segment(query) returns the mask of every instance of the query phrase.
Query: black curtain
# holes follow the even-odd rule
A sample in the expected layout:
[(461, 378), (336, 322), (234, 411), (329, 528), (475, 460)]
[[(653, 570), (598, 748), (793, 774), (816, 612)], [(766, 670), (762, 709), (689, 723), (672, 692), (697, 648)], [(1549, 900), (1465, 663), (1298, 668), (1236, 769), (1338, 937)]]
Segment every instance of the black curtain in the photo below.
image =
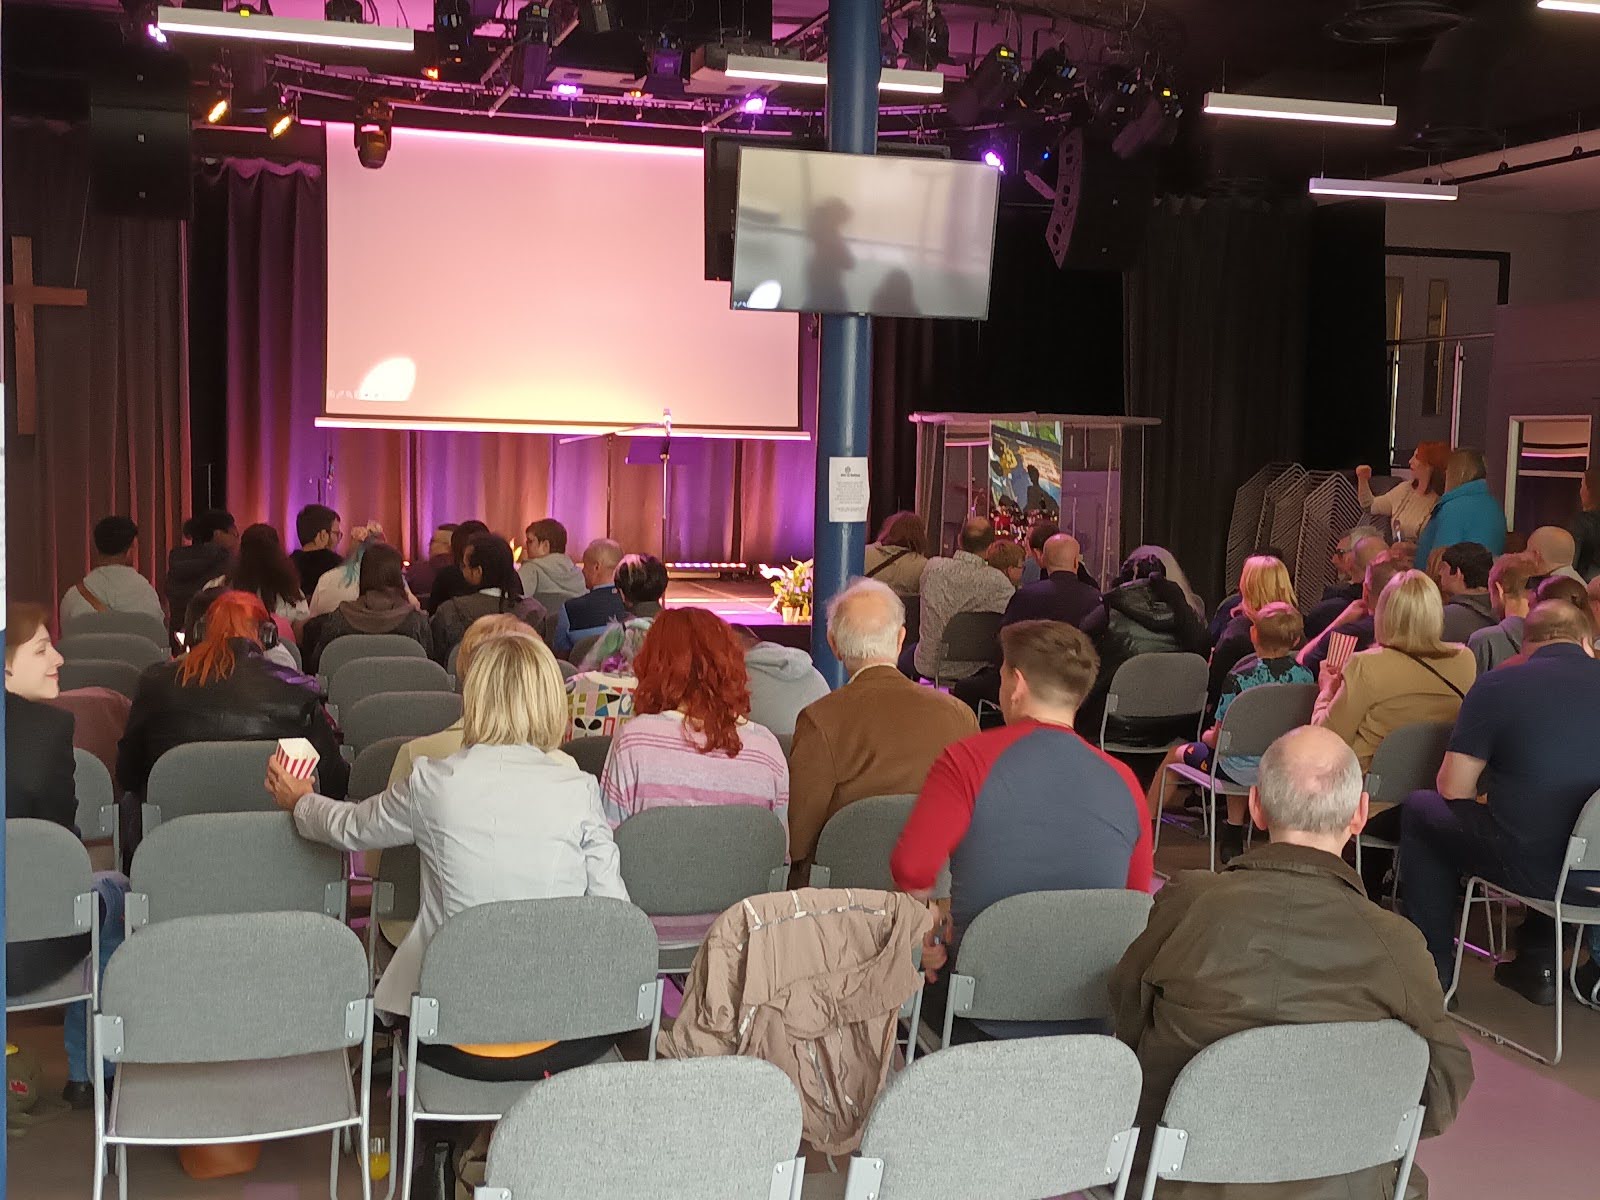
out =
[(1356, 201), (1316, 207), (1313, 213), (1309, 268), (1304, 443), (1302, 462), (1310, 469), (1347, 469), (1363, 463), (1384, 464), (1388, 453), (1389, 406), (1385, 346), (1385, 207), (1382, 201)]

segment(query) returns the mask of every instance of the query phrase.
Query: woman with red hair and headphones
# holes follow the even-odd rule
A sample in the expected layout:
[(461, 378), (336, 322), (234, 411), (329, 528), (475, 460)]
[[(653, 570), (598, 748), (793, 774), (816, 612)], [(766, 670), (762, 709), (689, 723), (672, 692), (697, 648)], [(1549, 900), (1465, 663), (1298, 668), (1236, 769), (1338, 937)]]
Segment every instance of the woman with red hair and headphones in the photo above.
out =
[(143, 799), (151, 768), (163, 753), (177, 746), (199, 741), (273, 740), (285, 737), (306, 737), (320, 751), (319, 792), (338, 798), (344, 798), (350, 772), (339, 751), (340, 736), (324, 709), (322, 693), (312, 679), (264, 658), (264, 651), (276, 644), (277, 629), (258, 595), (241, 591), (202, 593), (188, 613), (188, 652), (178, 659), (153, 666), (144, 673), (118, 752), (117, 775), (120, 788)]

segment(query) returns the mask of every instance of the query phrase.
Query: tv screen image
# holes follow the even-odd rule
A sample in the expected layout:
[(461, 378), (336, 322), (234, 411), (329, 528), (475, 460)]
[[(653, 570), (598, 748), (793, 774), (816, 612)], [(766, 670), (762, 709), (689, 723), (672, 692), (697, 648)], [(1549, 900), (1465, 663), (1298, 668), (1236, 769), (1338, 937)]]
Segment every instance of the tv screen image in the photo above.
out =
[(748, 147), (741, 151), (732, 290), (733, 308), (758, 310), (983, 319), (987, 317), (1000, 171), (981, 163), (825, 153)]

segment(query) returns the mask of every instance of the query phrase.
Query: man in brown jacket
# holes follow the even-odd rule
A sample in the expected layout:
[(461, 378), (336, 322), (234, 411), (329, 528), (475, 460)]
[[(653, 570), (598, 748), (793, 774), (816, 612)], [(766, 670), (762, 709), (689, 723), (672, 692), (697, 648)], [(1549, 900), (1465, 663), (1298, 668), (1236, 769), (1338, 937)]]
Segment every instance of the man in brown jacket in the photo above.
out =
[[(1426, 946), (1411, 923), (1367, 901), (1359, 877), (1338, 857), (1346, 841), (1363, 827), (1368, 810), (1360, 772), (1352, 750), (1327, 729), (1306, 726), (1281, 737), (1265, 754), (1249, 802), (1253, 822), (1270, 833), (1271, 843), (1235, 859), (1222, 873), (1185, 872), (1158, 893), (1146, 930), (1127, 950), (1110, 983), (1116, 1035), (1138, 1053), (1144, 1078), (1138, 1125), (1154, 1128), (1178, 1073), (1199, 1050), (1233, 1033), (1268, 1025), (1396, 1019), (1411, 1027), (1430, 1044), (1430, 1066), (1421, 1102), (1427, 1107), (1423, 1136), (1438, 1134), (1452, 1122), (1474, 1078), (1471, 1061), (1444, 1009), (1442, 991)], [(1156, 1191), (1161, 1200), (1377, 1200), (1393, 1188), (1392, 1166), (1309, 1183), (1238, 1186), (1166, 1182)], [(1426, 1195), (1426, 1179), (1414, 1169), (1410, 1195)]]
[(866, 797), (918, 793), (933, 762), (949, 744), (978, 731), (973, 711), (947, 694), (910, 681), (895, 666), (905, 635), (905, 608), (897, 594), (881, 582), (857, 580), (828, 604), (828, 642), (848, 673), (848, 684), (804, 708), (797, 718), (791, 751), (789, 820), (791, 859), (798, 864), (810, 858), (826, 820), (849, 803)]

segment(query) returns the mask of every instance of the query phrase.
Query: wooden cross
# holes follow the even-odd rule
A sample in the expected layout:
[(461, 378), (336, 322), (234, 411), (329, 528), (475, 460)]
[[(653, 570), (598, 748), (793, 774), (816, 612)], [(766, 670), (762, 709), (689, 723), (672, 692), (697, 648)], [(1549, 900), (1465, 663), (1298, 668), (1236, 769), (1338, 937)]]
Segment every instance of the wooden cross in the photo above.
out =
[(86, 307), (88, 302), (88, 292), (82, 289), (36, 285), (33, 278), (32, 239), (14, 235), (11, 239), (13, 266), (13, 282), (4, 286), (4, 302), (12, 306), (15, 338), (15, 356), (17, 412), (16, 434), (26, 436), (36, 434), (37, 410), (37, 383), (34, 309), (41, 306)]

